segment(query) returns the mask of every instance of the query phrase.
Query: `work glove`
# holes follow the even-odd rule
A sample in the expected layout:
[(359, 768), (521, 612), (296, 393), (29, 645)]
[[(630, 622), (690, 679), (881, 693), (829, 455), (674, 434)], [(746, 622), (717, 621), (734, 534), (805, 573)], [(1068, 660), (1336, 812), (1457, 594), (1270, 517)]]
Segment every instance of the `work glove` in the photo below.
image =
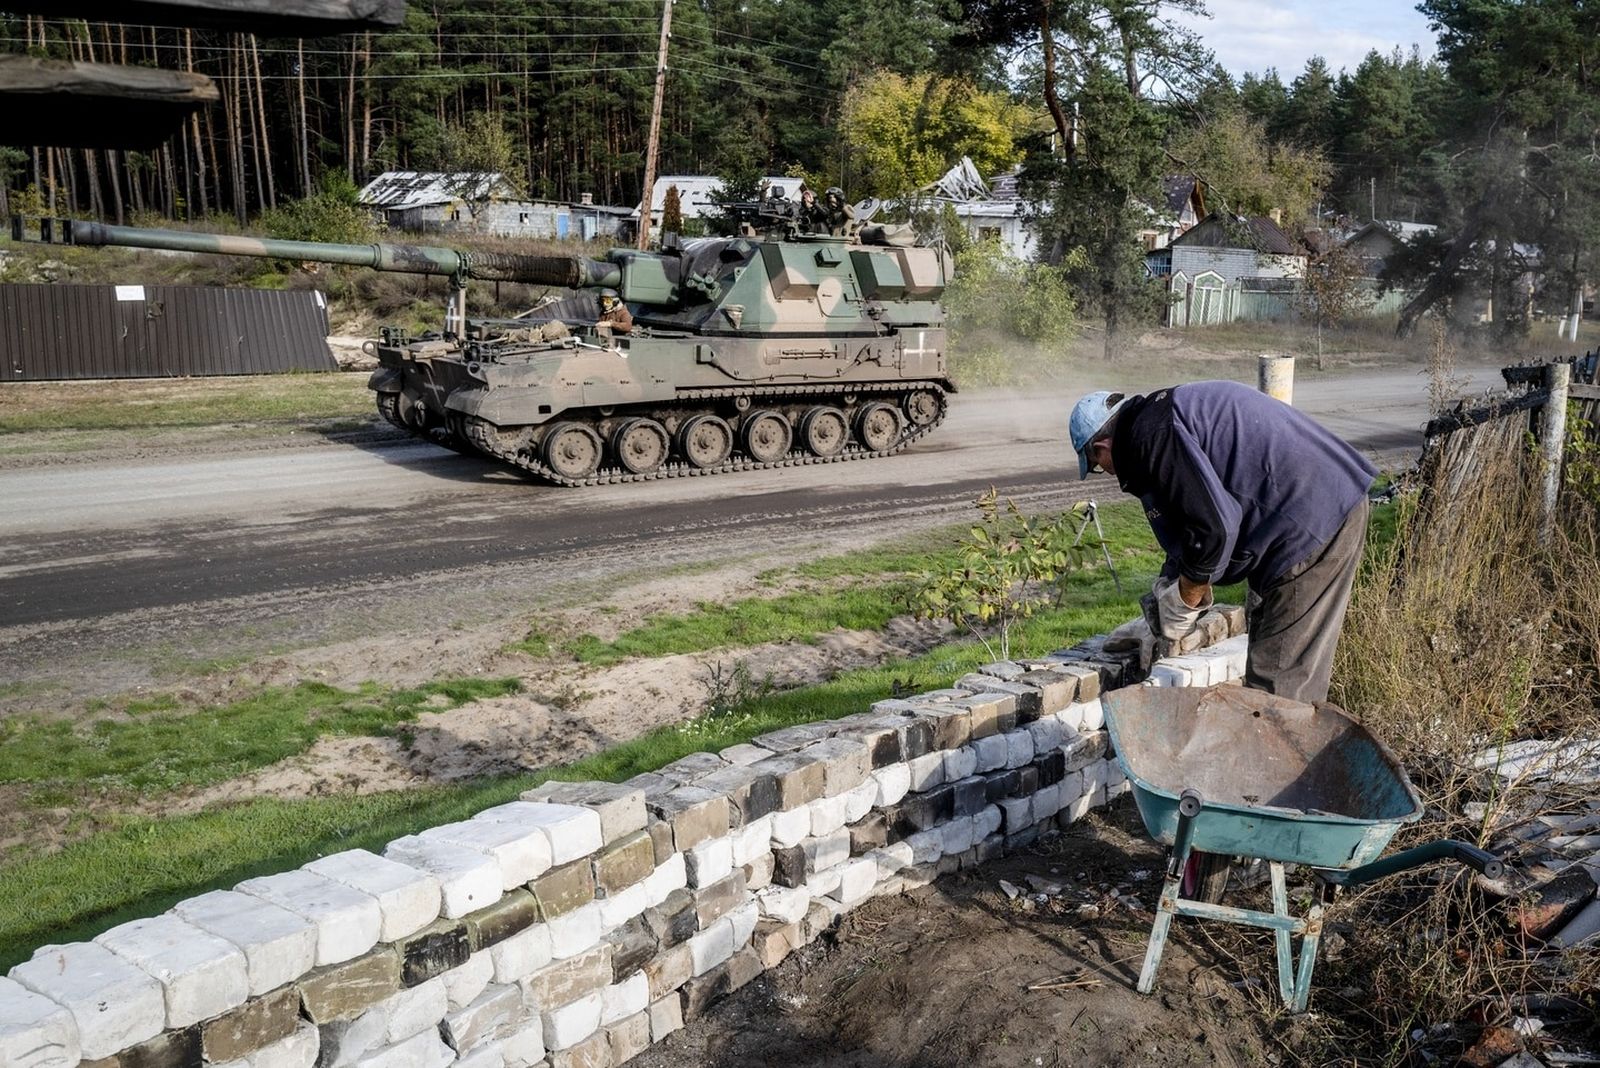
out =
[(1212, 607), (1214, 600), (1209, 588), (1201, 605), (1197, 607), (1191, 607), (1185, 603), (1180, 593), (1178, 580), (1158, 576), (1153, 587), (1156, 600), (1160, 634), (1170, 642), (1177, 643), (1197, 629), (1200, 618), (1205, 611)]
[(1108, 634), (1102, 647), (1106, 653), (1125, 653), (1138, 650), (1140, 670), (1147, 672), (1156, 658), (1156, 638), (1151, 629), (1150, 623), (1144, 618), (1140, 617), (1116, 628)]

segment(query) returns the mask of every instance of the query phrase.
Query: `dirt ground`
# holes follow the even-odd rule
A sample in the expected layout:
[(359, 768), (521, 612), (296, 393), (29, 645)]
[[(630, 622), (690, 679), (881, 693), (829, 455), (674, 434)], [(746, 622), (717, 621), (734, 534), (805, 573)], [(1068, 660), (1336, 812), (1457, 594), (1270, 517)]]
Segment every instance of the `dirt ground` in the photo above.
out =
[[(1147, 998), (1134, 991), (1149, 931), (1164, 853), (1145, 837), (1132, 803), (1125, 799), (1029, 852), (940, 880), (910, 894), (875, 899), (845, 917), (837, 928), (638, 1058), (640, 1068), (728, 1068), (776, 1064), (790, 1068), (919, 1068), (1117, 1066), (1263, 1065), (1295, 1062), (1273, 1036), (1273, 1016), (1240, 989), (1239, 965), (1193, 937), (1193, 921), (1180, 921), (1163, 957), (1157, 991)], [(1270, 982), (1270, 954), (1239, 963)], [(1001, 887), (1002, 880), (1026, 891), (1012, 900)], [(1033, 885), (1061, 890), (1055, 897), (1027, 891)]]

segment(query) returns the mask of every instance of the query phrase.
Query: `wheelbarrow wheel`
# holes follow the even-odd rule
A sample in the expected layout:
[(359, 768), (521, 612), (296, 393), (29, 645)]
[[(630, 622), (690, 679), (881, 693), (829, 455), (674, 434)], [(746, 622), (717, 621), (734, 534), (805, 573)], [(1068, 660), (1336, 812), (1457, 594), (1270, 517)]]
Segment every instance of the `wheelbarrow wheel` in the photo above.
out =
[(1232, 858), (1225, 855), (1193, 851), (1189, 855), (1180, 889), (1181, 896), (1193, 900), (1209, 903), (1220, 903), (1224, 896), (1232, 869)]

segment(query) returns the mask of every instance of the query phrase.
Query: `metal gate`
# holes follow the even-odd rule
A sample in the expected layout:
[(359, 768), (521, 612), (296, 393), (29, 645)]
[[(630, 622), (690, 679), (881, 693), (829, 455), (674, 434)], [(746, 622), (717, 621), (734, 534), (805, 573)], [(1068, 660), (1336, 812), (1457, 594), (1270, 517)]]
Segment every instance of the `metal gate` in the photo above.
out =
[(86, 285), (81, 284), (0, 284), (0, 381), (259, 374), (292, 371), (333, 371), (337, 367), (326, 341), (328, 326), (325, 296), (319, 291), (281, 291), (190, 286)]

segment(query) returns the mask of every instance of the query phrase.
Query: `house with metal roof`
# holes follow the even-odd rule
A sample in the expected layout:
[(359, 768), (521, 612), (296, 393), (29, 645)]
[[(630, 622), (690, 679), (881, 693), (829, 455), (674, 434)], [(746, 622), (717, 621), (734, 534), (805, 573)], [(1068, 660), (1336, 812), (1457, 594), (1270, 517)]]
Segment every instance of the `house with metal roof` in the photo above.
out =
[(1292, 296), (1305, 274), (1307, 259), (1305, 247), (1288, 236), (1272, 218), (1265, 216), (1240, 216), (1213, 212), (1164, 247), (1147, 253), (1145, 266), (1153, 277), (1166, 279), (1173, 302), (1169, 311), (1169, 325), (1180, 326), (1209, 324), (1242, 318), (1284, 318), (1292, 312)]
[(501, 236), (585, 240), (627, 240), (632, 231), (634, 213), (627, 208), (596, 205), (587, 193), (577, 202), (522, 197), (514, 185), (499, 172), (468, 172), (446, 173), (396, 171), (380, 175), (360, 191), (357, 201), (375, 213), (392, 230), (419, 233), (477, 233)]

